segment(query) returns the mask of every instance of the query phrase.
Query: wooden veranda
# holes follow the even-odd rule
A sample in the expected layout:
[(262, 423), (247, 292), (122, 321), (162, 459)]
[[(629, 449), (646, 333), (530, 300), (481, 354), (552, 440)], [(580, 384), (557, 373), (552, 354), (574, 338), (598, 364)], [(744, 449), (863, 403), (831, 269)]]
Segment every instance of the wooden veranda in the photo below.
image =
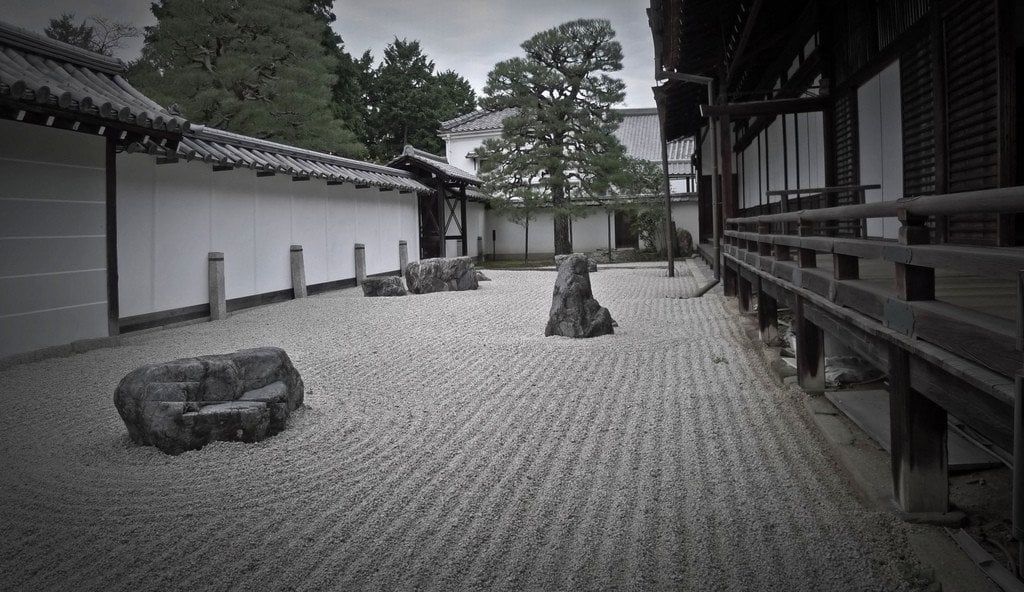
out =
[[(1024, 186), (950, 195), (927, 196), (880, 203), (833, 207), (727, 219), (723, 249), (723, 279), (725, 294), (737, 297), (742, 311), (757, 312), (762, 338), (768, 341), (777, 338), (777, 311), (781, 305), (793, 309), (799, 385), (810, 392), (824, 391), (824, 332), (833, 336), (889, 375), (891, 399), (894, 491), (905, 512), (940, 513), (948, 511), (947, 414), (951, 414), (992, 443), (1005, 459), (1024, 459), (1015, 449), (1015, 434), (1020, 435), (1022, 348), (1024, 341), (1024, 249), (933, 243), (935, 217), (967, 213), (1005, 214), (1024, 210)], [(859, 225), (868, 219), (896, 217), (900, 223), (899, 240), (827, 236), (837, 220)]]

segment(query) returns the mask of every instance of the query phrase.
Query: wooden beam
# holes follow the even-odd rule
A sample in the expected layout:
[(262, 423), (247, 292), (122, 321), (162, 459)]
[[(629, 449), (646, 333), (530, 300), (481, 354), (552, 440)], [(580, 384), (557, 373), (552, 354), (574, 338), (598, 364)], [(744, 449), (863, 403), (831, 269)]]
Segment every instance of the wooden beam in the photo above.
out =
[(730, 103), (719, 105), (701, 105), (700, 108), (702, 116), (726, 116), (738, 118), (745, 118), (757, 116), (767, 116), (824, 111), (827, 105), (827, 97), (821, 96), (810, 97), (756, 101), (737, 103)]
[(234, 168), (233, 166), (229, 165), (213, 165), (212, 170), (215, 172), (219, 172), (233, 170)]
[(257, 171), (256, 176), (259, 177), (271, 177), (276, 175), (277, 174), (273, 171), (261, 170), (263, 171)]
[(744, 27), (729, 64), (724, 85), (728, 87), (731, 83), (737, 67), (743, 60), (743, 55), (745, 51), (756, 22), (764, 0), (755, 0), (753, 5), (748, 13)]

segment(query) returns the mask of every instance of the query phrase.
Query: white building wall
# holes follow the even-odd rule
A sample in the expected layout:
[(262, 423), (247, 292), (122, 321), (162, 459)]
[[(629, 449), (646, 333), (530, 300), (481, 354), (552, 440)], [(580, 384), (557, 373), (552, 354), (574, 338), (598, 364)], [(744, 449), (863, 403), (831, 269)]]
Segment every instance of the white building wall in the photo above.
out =
[(106, 227), (105, 138), (4, 120), (0, 120), (0, 225), (0, 357), (88, 338), (108, 335), (108, 308), (106, 288)]
[[(573, 219), (572, 224), (572, 243), (574, 252), (587, 252), (599, 249), (607, 249), (609, 241), (609, 213), (604, 207), (586, 208), (586, 216)], [(611, 239), (613, 247), (615, 238), (614, 219), (611, 220)]]
[[(881, 189), (866, 191), (865, 203), (874, 203), (899, 199), (903, 192), (902, 124), (901, 117), (899, 64), (898, 60), (858, 88), (858, 117), (860, 180), (863, 185), (880, 184)], [(883, 219), (875, 218), (867, 221), (867, 236), (895, 239), (898, 234), (898, 221), (894, 218)]]
[(317, 180), (295, 182), (289, 176), (257, 177), (251, 170), (212, 171), (208, 164), (192, 163), (157, 165), (150, 156), (125, 154), (118, 159), (118, 226), (121, 317), (127, 317), (200, 305), (208, 302), (208, 252), (225, 253), (225, 289), (228, 300), (291, 289), (290, 245), (302, 245), (307, 286), (354, 278), (354, 244), (364, 243), (367, 274), (394, 272), (399, 268), (399, 240), (407, 240), (411, 261), (419, 251), (416, 195), (357, 188), (349, 184), (332, 186)]
[(494, 133), (474, 134), (466, 136), (454, 136), (447, 139), (446, 146), (446, 156), (448, 163), (461, 169), (469, 172), (478, 173), (477, 163), (472, 159), (468, 158), (467, 154), (472, 153), (483, 144), (484, 140), (488, 138), (495, 138), (500, 137), (501, 131), (497, 129)]

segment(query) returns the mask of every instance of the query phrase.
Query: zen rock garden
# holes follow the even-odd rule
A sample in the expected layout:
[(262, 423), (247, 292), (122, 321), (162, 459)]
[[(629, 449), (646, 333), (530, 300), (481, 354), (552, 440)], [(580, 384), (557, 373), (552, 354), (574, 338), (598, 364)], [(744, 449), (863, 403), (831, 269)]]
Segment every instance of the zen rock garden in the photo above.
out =
[(169, 455), (197, 449), (213, 441), (222, 440), (258, 441), (282, 431), (292, 411), (303, 405), (304, 389), (303, 381), (284, 350), (273, 346), (243, 350), (230, 354), (202, 356), (146, 365), (132, 371), (122, 379), (114, 394), (114, 403), (127, 428), (131, 440), (137, 444), (153, 445)]
[(593, 296), (589, 276), (590, 260), (583, 254), (574, 254), (565, 257), (558, 265), (558, 274), (554, 288), (552, 303), (544, 336), (558, 335), (577, 338), (595, 337), (614, 333), (614, 322), (608, 310), (600, 305)]

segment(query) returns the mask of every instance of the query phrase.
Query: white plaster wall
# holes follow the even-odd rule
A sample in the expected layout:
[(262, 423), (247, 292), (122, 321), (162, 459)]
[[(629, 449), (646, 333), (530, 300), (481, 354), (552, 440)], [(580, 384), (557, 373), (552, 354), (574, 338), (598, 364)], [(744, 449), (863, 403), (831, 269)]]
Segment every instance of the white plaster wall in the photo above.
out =
[(484, 203), (474, 202), (467, 202), (467, 255), (474, 257), (479, 256), (478, 241), (478, 237), (482, 237), (484, 246), (488, 244), (489, 237), (485, 236), (486, 232), (486, 215)]
[(500, 137), (501, 131), (497, 129), (496, 133), (476, 134), (465, 136), (455, 136), (447, 138), (446, 149), (446, 156), (448, 163), (461, 169), (475, 173), (479, 172), (478, 171), (474, 160), (467, 158), (467, 154), (472, 152), (482, 145), (485, 139), (495, 137)]
[[(899, 62), (895, 61), (878, 75), (868, 81), (858, 89), (858, 120), (860, 172), (861, 184), (880, 184), (880, 189), (867, 191), (865, 197), (866, 204), (899, 199), (902, 195), (903, 187), (902, 130), (900, 92)], [(868, 236), (895, 239), (898, 235), (898, 221), (894, 218), (868, 219), (867, 228)]]
[[(583, 252), (608, 248), (608, 216), (606, 208), (596, 207), (587, 207), (584, 216), (572, 220), (572, 243), (574, 252)], [(615, 238), (613, 218), (612, 223), (612, 241), (613, 247)]]
[(5, 120), (0, 120), (0, 224), (0, 357), (79, 340), (107, 335), (105, 172), (105, 138)]
[(258, 177), (250, 170), (212, 171), (208, 164), (196, 163), (157, 165), (149, 155), (120, 155), (118, 176), (119, 190), (118, 225), (121, 316), (126, 317), (199, 305), (208, 302), (207, 256), (212, 250), (225, 253), (225, 287), (228, 300), (291, 288), (290, 245), (302, 245), (307, 286), (355, 277), (354, 244), (364, 243), (368, 275), (399, 270), (399, 240), (407, 240), (411, 261), (419, 251), (416, 195), (357, 188), (349, 184), (330, 186), (320, 180), (294, 181), (288, 176)]
[(698, 204), (695, 200), (690, 202), (673, 203), (672, 208), (672, 219), (676, 226), (677, 230), (681, 229), (685, 229), (689, 231), (695, 242), (699, 240), (699, 223)]
[[(507, 218), (492, 213), (487, 218), (488, 235), (495, 230), (495, 249), (497, 256), (508, 255), (522, 255), (524, 248), (525, 230), (523, 226), (509, 221)], [(541, 211), (529, 224), (529, 253), (554, 253), (553, 220), (551, 213)]]

